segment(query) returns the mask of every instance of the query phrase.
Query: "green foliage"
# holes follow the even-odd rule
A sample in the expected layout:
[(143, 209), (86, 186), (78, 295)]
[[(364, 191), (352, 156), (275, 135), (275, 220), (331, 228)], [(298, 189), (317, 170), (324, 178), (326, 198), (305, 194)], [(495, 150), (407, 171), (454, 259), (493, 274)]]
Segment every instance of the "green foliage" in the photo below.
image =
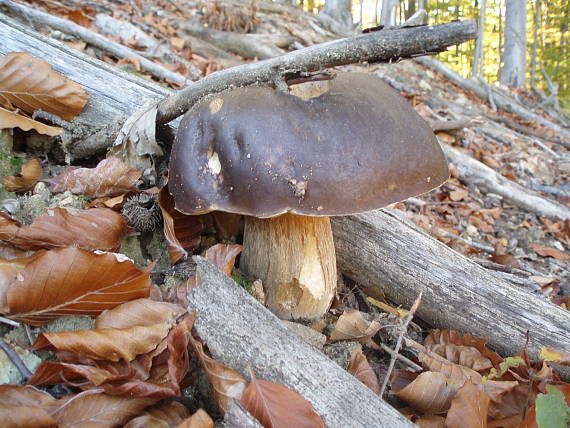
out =
[(237, 284), (243, 288), (249, 293), (251, 294), (252, 290), (252, 283), (254, 282), (245, 278), (239, 274), (234, 270), (232, 274), (232, 278)]
[(570, 421), (570, 408), (566, 405), (563, 393), (553, 386), (548, 386), (548, 394), (539, 394), (536, 399), (536, 421), (539, 428), (567, 428), (568, 424)]

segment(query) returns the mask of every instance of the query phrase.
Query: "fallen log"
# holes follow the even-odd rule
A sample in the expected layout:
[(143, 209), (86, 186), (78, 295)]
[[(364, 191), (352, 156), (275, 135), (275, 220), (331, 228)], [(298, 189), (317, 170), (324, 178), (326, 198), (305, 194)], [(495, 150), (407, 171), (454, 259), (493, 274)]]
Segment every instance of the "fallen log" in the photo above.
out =
[(422, 303), (416, 315), (436, 328), (449, 328), (486, 338), (491, 346), (505, 355), (513, 355), (524, 348), (528, 331), (530, 353), (535, 357), (540, 346), (551, 346), (570, 352), (570, 313), (540, 297), (523, 290), (432, 238), (398, 214), (398, 210), (380, 210), (360, 215), (331, 218), (338, 265), (342, 272), (361, 285), (381, 293), (395, 304), (409, 308), (419, 293), (423, 294)]
[(226, 275), (200, 257), (195, 257), (202, 284), (191, 291), (189, 309), (197, 311), (195, 327), (202, 340), (206, 342), (213, 357), (247, 376), (247, 366), (251, 365), (257, 377), (279, 383), (295, 390), (310, 402), (329, 428), (362, 427), (411, 427), (415, 426), (363, 384), (315, 348), (308, 344)]
[(448, 160), (456, 166), (459, 179), (464, 182), (478, 187), (484, 193), (493, 193), (501, 195), (504, 199), (530, 212), (533, 212), (540, 216), (553, 218), (570, 219), (570, 210), (564, 205), (553, 200), (541, 196), (534, 191), (524, 187), (502, 176), (491, 168), (471, 157), (467, 154), (446, 144), (441, 144)]

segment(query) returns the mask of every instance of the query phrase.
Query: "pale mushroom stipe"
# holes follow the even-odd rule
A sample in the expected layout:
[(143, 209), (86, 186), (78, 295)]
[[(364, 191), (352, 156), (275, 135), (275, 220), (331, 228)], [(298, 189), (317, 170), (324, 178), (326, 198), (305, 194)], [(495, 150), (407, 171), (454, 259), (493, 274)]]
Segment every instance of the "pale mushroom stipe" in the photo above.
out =
[(329, 216), (362, 213), (427, 192), (442, 184), (449, 176), (447, 163), (438, 142), (429, 126), (399, 94), (378, 78), (364, 73), (338, 73), (333, 80), (293, 86), (290, 94), (264, 87), (247, 87), (220, 94), (195, 105), (182, 120), (171, 155), (169, 189), (174, 198), (177, 210), (187, 214), (197, 214), (216, 210), (245, 215), (244, 247), (240, 267), (248, 276), (262, 279), (266, 293), (266, 304), (279, 318), (316, 320), (327, 311), (336, 293), (336, 262)]

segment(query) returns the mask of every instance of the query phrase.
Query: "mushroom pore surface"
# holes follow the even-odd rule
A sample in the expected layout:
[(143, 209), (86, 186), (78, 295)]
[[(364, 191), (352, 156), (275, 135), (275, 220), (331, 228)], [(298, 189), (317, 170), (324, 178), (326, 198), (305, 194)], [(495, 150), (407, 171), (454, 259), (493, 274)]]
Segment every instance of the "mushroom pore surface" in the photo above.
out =
[(194, 106), (182, 120), (172, 151), (168, 187), (175, 200), (177, 210), (189, 214), (218, 210), (264, 218), (276, 216), (286, 212), (312, 216), (344, 215), (369, 211), (428, 191), (442, 184), (449, 177), (447, 163), (438, 142), (429, 126), (399, 94), (378, 78), (364, 73), (339, 73), (330, 83), (330, 89), (321, 95), (307, 100), (276, 90), (260, 87), (241, 88), (213, 97)]

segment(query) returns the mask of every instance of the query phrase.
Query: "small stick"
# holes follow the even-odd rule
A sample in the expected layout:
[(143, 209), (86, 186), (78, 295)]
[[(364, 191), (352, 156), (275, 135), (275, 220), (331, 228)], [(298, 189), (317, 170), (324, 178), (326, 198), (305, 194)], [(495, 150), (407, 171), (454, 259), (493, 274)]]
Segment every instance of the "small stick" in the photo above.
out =
[(11, 346), (2, 339), (0, 342), (0, 347), (6, 354), (11, 363), (16, 367), (22, 376), (24, 382), (31, 378), (32, 374), (24, 363), (20, 357)]
[(382, 398), (391, 374), (394, 368), (396, 360), (395, 354), (397, 355), (402, 345), (403, 339), (406, 332), (407, 328), (420, 304), (421, 302), (422, 295), (421, 291), (418, 297), (410, 309), (409, 313), (402, 323), (400, 327), (400, 333), (398, 337), (396, 345), (392, 354), (388, 369), (381, 388), (379, 394)]
[(394, 356), (399, 360), (406, 364), (412, 368), (417, 371), (423, 371), (422, 367), (417, 364), (411, 360), (401, 354), (397, 353), (385, 344), (380, 344), (381, 348), (386, 352), (392, 356)]
[(4, 317), (0, 316), (0, 323), (2, 323), (7, 324), (12, 326), (17, 327), (21, 324), (20, 323)]

